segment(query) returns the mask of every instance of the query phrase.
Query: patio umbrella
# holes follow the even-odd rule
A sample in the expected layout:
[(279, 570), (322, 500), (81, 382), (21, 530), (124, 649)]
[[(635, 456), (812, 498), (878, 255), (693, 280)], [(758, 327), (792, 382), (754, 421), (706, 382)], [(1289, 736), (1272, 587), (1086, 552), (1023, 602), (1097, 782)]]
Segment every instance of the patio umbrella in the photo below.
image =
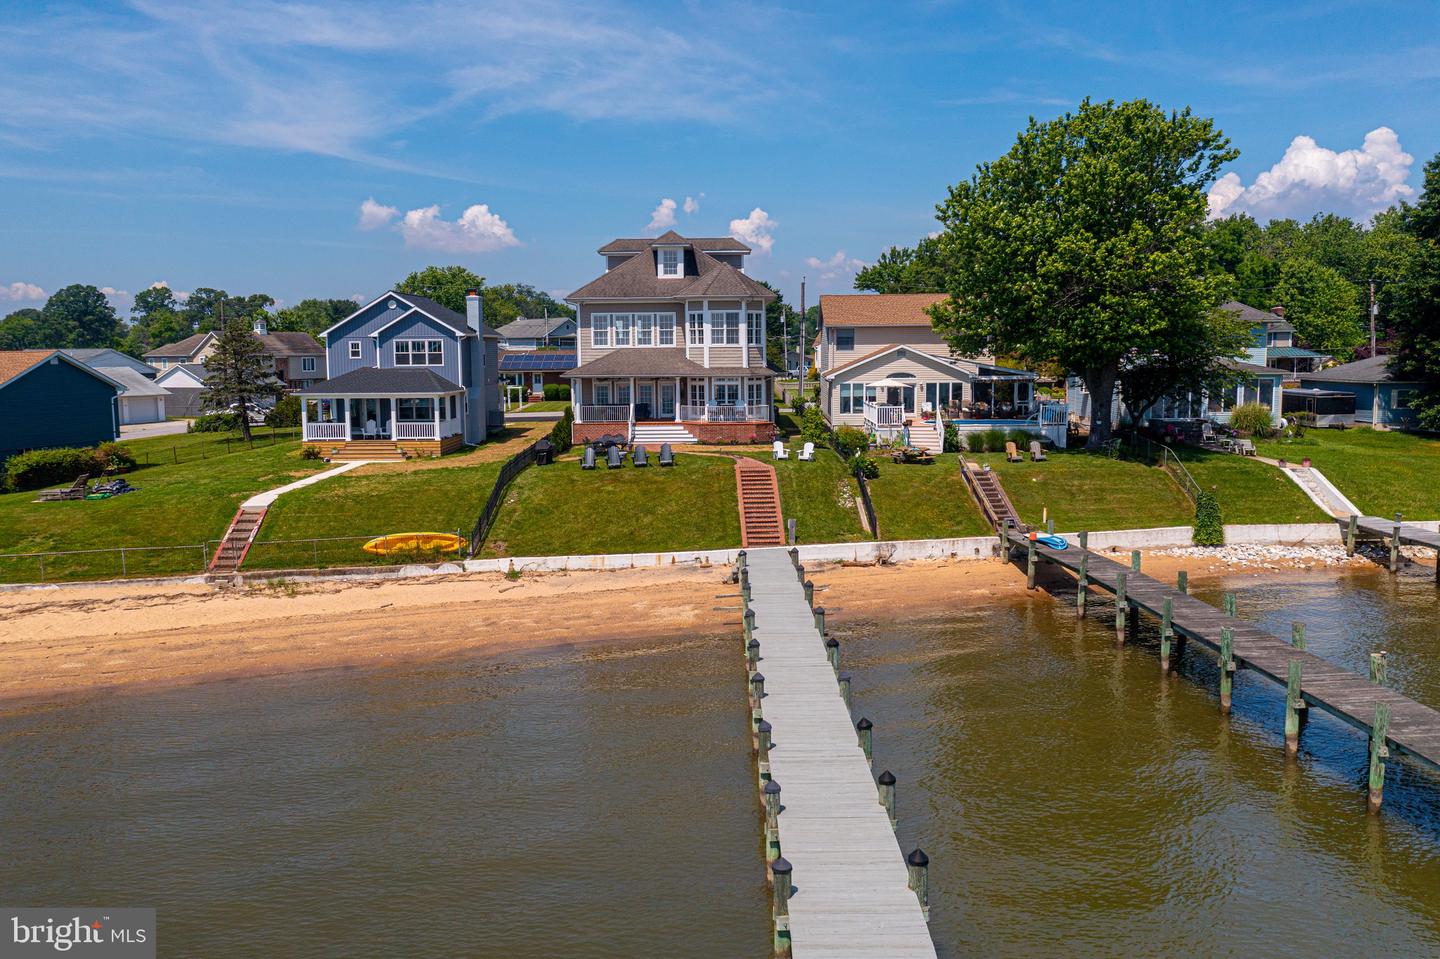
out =
[(887, 378), (877, 381), (869, 382), (865, 384), (866, 387), (875, 388), (913, 388), (917, 386), (916, 380), (908, 380)]

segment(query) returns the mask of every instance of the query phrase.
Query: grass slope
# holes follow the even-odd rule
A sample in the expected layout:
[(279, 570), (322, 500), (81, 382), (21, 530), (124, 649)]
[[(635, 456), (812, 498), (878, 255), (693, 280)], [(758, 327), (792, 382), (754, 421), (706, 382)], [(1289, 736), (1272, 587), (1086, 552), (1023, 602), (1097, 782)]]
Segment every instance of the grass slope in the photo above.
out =
[(1256, 441), (1257, 451), (1264, 456), (1296, 462), (1308, 456), (1313, 465), (1368, 515), (1390, 516), (1397, 510), (1412, 519), (1438, 519), (1440, 515), (1440, 441), (1405, 433), (1376, 431), (1362, 428), (1349, 430), (1309, 430), (1303, 438), (1286, 442), (1279, 440)]
[[(35, 491), (0, 495), (0, 553), (194, 545), (221, 537), (242, 500), (255, 493), (284, 484), (322, 468), (325, 464), (298, 458), (299, 445), (294, 441), (174, 464), (139, 467), (124, 477), (139, 490), (106, 500), (34, 503)], [(130, 575), (150, 575), (200, 571), (201, 561), (199, 550), (147, 550), (127, 554), (124, 571)], [(123, 573), (118, 555), (99, 553), (46, 561), (46, 579), (112, 577)], [(39, 578), (36, 560), (0, 560), (0, 581), (33, 581)]]
[(814, 462), (802, 462), (795, 458), (799, 450), (798, 444), (788, 460), (775, 461), (768, 455), (754, 456), (776, 468), (783, 519), (797, 519), (797, 541), (804, 543), (852, 542), (869, 539), (861, 525), (856, 504), (859, 497), (858, 485), (838, 455), (828, 448), (816, 449)]
[(1272, 465), (1232, 454), (1185, 448), (1176, 450), (1197, 484), (1215, 494), (1219, 501), (1224, 523), (1240, 524), (1297, 523), (1322, 523), (1329, 519), (1292, 480)]
[(1190, 525), (1194, 522), (1192, 504), (1170, 476), (1161, 469), (1079, 450), (1049, 451), (1046, 463), (1007, 463), (1003, 453), (974, 455), (972, 459), (992, 466), (1023, 521), (1038, 525), (1047, 506), (1059, 531), (1101, 530)]
[(733, 461), (727, 457), (679, 453), (674, 468), (661, 467), (581, 470), (575, 460), (525, 470), (509, 487), (497, 521), (481, 551), (484, 556), (509, 556), (652, 552), (739, 546), (740, 540), (738, 505)]
[(948, 538), (991, 534), (990, 529), (959, 473), (957, 454), (938, 455), (934, 465), (897, 464), (888, 458), (879, 458), (881, 476), (869, 483), (882, 539)]

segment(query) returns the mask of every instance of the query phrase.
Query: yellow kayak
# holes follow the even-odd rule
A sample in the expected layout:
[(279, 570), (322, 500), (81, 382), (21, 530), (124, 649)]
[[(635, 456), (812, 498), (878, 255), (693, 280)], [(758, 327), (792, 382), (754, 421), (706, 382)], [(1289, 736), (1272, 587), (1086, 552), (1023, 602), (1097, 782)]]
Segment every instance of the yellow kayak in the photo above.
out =
[(369, 541), (361, 548), (375, 555), (428, 551), (458, 551), (465, 541), (454, 533), (424, 532), (414, 532), (385, 535)]

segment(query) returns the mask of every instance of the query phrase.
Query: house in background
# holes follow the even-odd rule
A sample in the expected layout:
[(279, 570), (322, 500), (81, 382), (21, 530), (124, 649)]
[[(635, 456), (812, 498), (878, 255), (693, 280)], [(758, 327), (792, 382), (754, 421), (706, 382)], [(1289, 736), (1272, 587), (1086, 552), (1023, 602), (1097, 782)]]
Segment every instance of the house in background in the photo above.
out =
[(1238, 301), (1228, 301), (1220, 307), (1250, 324), (1254, 338), (1254, 344), (1247, 352), (1246, 361), (1255, 365), (1272, 367), (1291, 374), (1291, 379), (1300, 374), (1318, 370), (1331, 356), (1299, 347), (1295, 342), (1295, 329), (1285, 318), (1285, 308), (1278, 306), (1269, 311), (1260, 310)]
[(89, 446), (119, 438), (119, 399), (123, 385), (61, 350), (0, 351), (0, 460), (22, 451), (40, 448)]
[(576, 341), (577, 321), (573, 317), (518, 318), (496, 329), (496, 333), (500, 336), (499, 346), (502, 351), (519, 351), (549, 349), (574, 352)]
[(1354, 422), (1380, 429), (1414, 426), (1415, 417), (1410, 405), (1423, 386), (1419, 381), (1395, 379), (1389, 368), (1390, 356), (1380, 355), (1333, 367), (1315, 373), (1301, 374), (1301, 387), (1349, 394), (1354, 397)]
[(820, 333), (816, 341), (815, 365), (820, 381), (820, 407), (829, 424), (857, 426), (884, 440), (903, 433), (913, 445), (939, 450), (943, 448), (943, 425), (951, 423), (962, 433), (992, 429), (1021, 429), (1044, 436), (1060, 447), (1065, 445), (1066, 417), (1063, 404), (1044, 405), (1035, 399), (1035, 373), (1003, 366), (988, 357), (960, 358), (933, 328), (926, 309), (945, 299), (944, 294), (841, 294), (820, 296)]
[[(1186, 393), (1164, 398), (1146, 410), (1136, 412), (1126, 405), (1118, 383), (1112, 399), (1111, 416), (1113, 425), (1133, 421), (1175, 424), (1183, 429), (1186, 424), (1197, 425), (1206, 421), (1216, 424), (1227, 424), (1235, 406), (1246, 403), (1258, 403), (1270, 409), (1273, 424), (1279, 426), (1283, 418), (1286, 372), (1237, 359), (1223, 361), (1237, 374), (1235, 385), (1216, 393)], [(1066, 402), (1071, 420), (1088, 427), (1092, 413), (1092, 399), (1082, 380), (1075, 375), (1066, 380)]]
[(767, 442), (774, 437), (772, 374), (764, 362), (765, 308), (776, 294), (742, 272), (749, 247), (731, 238), (686, 238), (671, 230), (656, 238), (617, 239), (600, 248), (607, 271), (566, 298), (579, 308), (576, 365), (568, 371), (575, 420), (572, 435), (577, 443), (616, 433), (643, 444)]
[(467, 298), (467, 312), (463, 316), (425, 297), (388, 291), (326, 330), (328, 379), (301, 391), (303, 441), (335, 459), (436, 455), (483, 442), (489, 432), (503, 427), (498, 381), (498, 335), (483, 324), (481, 297), (473, 291)]
[(167, 417), (199, 417), (202, 413), (202, 397), (205, 386), (206, 370), (202, 363), (173, 365), (157, 375), (156, 384), (164, 388), (169, 395), (166, 402)]
[(524, 350), (513, 352), (501, 351), (499, 355), (499, 371), (506, 403), (516, 398), (530, 401), (543, 400), (545, 385), (567, 385), (566, 373), (577, 365), (577, 353), (573, 348), (568, 350)]
[[(325, 349), (310, 334), (301, 332), (269, 332), (266, 319), (254, 320), (253, 333), (262, 344), (263, 352), (278, 379), (290, 390), (304, 389), (325, 378)], [(165, 345), (144, 353), (144, 360), (162, 372), (178, 365), (202, 364), (214, 351), (217, 334), (211, 331), (193, 335), (175, 343)]]
[(117, 350), (105, 348), (76, 348), (64, 350), (68, 355), (83, 362), (121, 384), (123, 389), (119, 397), (119, 419), (121, 426), (164, 422), (168, 416), (166, 405), (169, 393), (155, 382), (158, 371), (153, 367)]

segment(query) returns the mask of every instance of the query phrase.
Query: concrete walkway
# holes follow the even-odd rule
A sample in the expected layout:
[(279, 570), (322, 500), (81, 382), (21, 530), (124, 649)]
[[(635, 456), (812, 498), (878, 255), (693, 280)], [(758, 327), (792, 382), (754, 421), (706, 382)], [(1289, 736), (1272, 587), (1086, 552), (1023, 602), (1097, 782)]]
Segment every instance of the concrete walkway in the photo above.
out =
[(287, 485), (257, 494), (244, 501), (241, 505), (241, 509), (257, 509), (268, 508), (282, 494), (306, 487), (347, 472), (360, 466), (367, 465), (369, 461), (352, 461), (331, 469), (307, 477)]

